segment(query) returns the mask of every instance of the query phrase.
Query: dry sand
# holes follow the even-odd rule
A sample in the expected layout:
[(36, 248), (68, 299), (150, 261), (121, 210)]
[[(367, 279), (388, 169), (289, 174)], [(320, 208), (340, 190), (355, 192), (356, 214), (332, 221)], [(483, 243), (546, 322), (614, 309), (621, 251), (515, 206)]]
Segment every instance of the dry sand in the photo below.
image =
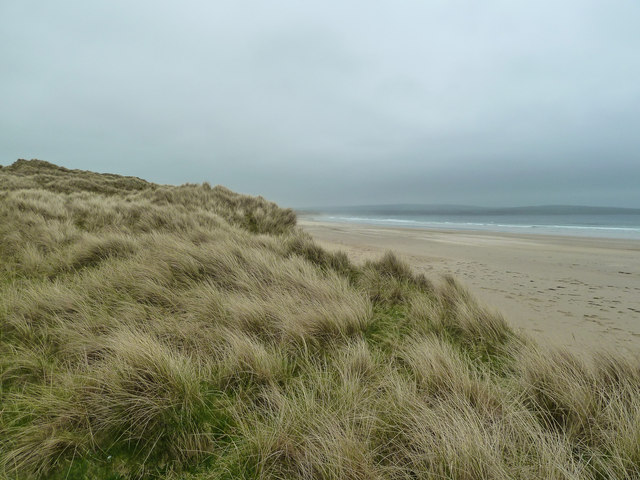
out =
[(510, 323), (540, 340), (583, 352), (595, 349), (612, 349), (636, 354), (640, 353), (640, 241), (592, 238), (477, 232), (443, 231), (392, 228), (354, 224), (317, 222), (303, 217), (298, 223), (325, 248), (343, 250), (356, 262), (378, 257), (387, 250), (393, 250), (411, 264), (414, 269), (436, 280), (442, 274), (452, 274), (465, 285), (485, 304), (503, 313)]

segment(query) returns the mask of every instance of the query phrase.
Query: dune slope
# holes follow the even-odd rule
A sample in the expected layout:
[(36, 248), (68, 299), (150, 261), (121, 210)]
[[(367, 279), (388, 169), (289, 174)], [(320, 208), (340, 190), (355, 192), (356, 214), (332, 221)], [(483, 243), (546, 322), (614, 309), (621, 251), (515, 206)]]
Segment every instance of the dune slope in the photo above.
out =
[(203, 185), (162, 186), (134, 178), (65, 169), (45, 162), (21, 160), (0, 170), (0, 478), (106, 478), (219, 479), (242, 478), (415, 479), (419, 478), (562, 479), (637, 478), (640, 474), (640, 364), (628, 358), (597, 355), (590, 361), (544, 347), (515, 333), (503, 318), (482, 308), (452, 277), (436, 285), (391, 254), (357, 267), (344, 254), (324, 251), (296, 226), (295, 214), (261, 198), (238, 195), (222, 187)]

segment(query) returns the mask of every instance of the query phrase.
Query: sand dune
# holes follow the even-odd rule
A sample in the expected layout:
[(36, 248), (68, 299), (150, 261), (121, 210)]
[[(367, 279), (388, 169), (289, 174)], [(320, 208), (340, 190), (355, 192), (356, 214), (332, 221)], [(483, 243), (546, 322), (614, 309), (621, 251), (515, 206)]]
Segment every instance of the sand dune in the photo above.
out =
[(318, 222), (302, 217), (298, 223), (326, 248), (345, 250), (355, 262), (375, 257), (390, 248), (404, 257), (417, 270), (436, 278), (441, 274), (452, 273), (485, 303), (501, 311), (511, 323), (539, 339), (580, 351), (600, 348), (640, 353), (640, 241), (474, 232), (439, 231), (392, 228), (354, 224)]

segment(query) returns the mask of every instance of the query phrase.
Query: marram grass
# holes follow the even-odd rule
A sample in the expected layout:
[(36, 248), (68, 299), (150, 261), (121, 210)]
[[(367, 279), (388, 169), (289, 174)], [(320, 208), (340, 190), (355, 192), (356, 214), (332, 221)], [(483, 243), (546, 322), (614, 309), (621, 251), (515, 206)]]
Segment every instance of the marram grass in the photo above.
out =
[(295, 226), (295, 214), (267, 201), (207, 185), (160, 186), (135, 178), (68, 170), (42, 161), (19, 161), (0, 170), (0, 478), (217, 479), (640, 479), (640, 364), (637, 360), (599, 353), (588, 359), (541, 346), (515, 332), (501, 316), (479, 305), (452, 277), (433, 284), (390, 253), (377, 261), (356, 267), (344, 254), (326, 252)]

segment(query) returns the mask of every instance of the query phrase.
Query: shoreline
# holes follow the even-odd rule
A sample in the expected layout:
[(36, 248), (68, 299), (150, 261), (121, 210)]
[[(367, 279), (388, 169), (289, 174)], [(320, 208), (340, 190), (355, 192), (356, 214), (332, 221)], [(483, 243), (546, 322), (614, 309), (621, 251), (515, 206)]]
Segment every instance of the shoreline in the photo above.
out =
[(378, 257), (387, 250), (393, 250), (412, 265), (416, 271), (424, 273), (434, 280), (445, 274), (452, 274), (485, 305), (502, 313), (512, 325), (539, 340), (578, 351), (589, 349), (622, 350), (635, 354), (640, 353), (640, 241), (627, 239), (484, 231), (407, 228), (340, 222), (319, 221), (300, 215), (298, 224), (322, 246), (331, 250), (344, 250), (356, 264)]
[(540, 236), (621, 240), (640, 242), (640, 228), (628, 226), (579, 225), (513, 224), (483, 223), (440, 221), (419, 221), (396, 218), (384, 219), (380, 218), (352, 217), (333, 216), (324, 214), (319, 215), (301, 212), (297, 214), (299, 218), (319, 223), (356, 225), (375, 227), (414, 230), (423, 230), (437, 232), (463, 232), (476, 233), (526, 235)]

